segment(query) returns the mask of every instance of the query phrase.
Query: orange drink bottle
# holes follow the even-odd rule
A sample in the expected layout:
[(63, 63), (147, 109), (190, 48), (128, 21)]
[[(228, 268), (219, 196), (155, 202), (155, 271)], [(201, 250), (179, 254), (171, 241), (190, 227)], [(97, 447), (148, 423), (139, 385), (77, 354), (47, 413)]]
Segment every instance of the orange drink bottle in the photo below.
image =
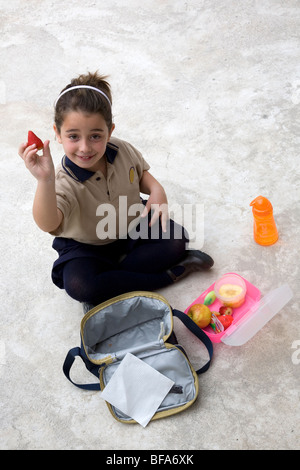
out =
[(273, 215), (273, 208), (271, 202), (266, 198), (262, 196), (257, 196), (251, 203), (254, 220), (254, 224), (253, 228), (254, 238), (255, 242), (261, 245), (272, 245), (277, 241), (278, 237), (278, 233), (277, 229)]

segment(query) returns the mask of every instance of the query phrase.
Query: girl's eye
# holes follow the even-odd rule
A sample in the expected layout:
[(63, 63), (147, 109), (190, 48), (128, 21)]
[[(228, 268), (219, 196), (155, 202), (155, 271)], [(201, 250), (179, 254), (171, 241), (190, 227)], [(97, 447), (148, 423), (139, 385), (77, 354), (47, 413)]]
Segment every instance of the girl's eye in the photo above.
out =
[(75, 135), (69, 135), (69, 139), (73, 141), (79, 138), (78, 137), (78, 136), (74, 134)]
[(100, 140), (102, 136), (98, 134), (95, 134), (91, 136), (91, 140)]

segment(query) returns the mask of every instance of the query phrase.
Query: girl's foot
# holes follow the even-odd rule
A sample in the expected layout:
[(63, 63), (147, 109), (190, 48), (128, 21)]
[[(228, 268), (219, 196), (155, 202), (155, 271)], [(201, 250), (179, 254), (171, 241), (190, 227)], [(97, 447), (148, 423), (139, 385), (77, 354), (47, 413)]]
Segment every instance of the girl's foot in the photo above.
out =
[(175, 266), (168, 270), (167, 273), (172, 279), (174, 283), (180, 280), (192, 272), (196, 272), (196, 271), (209, 269), (214, 265), (214, 260), (207, 254), (198, 250), (187, 250), (185, 257)]

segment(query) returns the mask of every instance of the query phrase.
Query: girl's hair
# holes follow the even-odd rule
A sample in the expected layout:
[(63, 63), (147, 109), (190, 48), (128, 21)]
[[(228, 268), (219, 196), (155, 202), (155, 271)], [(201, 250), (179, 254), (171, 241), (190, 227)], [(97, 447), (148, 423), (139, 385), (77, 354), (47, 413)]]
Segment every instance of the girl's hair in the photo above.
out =
[[(55, 114), (54, 119), (58, 132), (60, 132), (66, 114), (72, 111), (80, 111), (88, 113), (98, 113), (102, 115), (110, 131), (112, 127), (112, 112), (111, 107), (106, 98), (95, 90), (80, 88), (80, 89), (76, 89), (64, 94), (57, 102), (55, 108)], [(61, 92), (61, 93), (69, 88), (80, 85), (86, 85), (95, 87), (104, 92), (112, 104), (112, 97), (109, 83), (106, 80), (108, 76), (102, 76), (95, 72), (96, 73), (91, 73), (79, 75), (77, 78), (73, 78), (70, 83)]]

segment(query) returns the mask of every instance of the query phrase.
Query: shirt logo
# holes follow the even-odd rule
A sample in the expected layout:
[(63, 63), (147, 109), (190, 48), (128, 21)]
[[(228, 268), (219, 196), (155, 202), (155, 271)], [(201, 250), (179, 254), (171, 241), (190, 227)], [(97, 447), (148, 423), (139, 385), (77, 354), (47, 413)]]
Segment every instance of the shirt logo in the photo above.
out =
[(131, 184), (134, 182), (135, 170), (133, 166), (132, 166), (129, 171), (129, 180)]

